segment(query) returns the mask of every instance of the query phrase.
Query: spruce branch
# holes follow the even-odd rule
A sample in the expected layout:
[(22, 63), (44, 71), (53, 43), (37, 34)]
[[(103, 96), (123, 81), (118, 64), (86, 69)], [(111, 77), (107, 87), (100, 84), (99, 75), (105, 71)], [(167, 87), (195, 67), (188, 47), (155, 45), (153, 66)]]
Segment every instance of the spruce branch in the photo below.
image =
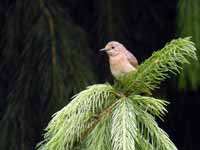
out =
[(169, 138), (166, 132), (159, 128), (156, 122), (154, 117), (152, 115), (145, 111), (136, 107), (134, 107), (136, 111), (137, 125), (140, 133), (142, 137), (146, 139), (147, 142), (148, 140), (149, 147), (154, 147), (154, 149), (163, 150), (177, 150), (176, 146), (173, 143)]
[(135, 112), (132, 105), (131, 104), (130, 100), (127, 98), (122, 98), (118, 100), (118, 103), (113, 111), (112, 118), (111, 136), (112, 142), (112, 149), (115, 150), (135, 150), (135, 139), (137, 136), (137, 132), (136, 121)]
[(115, 101), (113, 101), (111, 105), (104, 109), (99, 113), (94, 116), (94, 120), (92, 120), (91, 125), (88, 129), (87, 127), (87, 131), (86, 129), (81, 136), (81, 140), (83, 140), (95, 127), (97, 125), (103, 121), (101, 120), (105, 120), (103, 119), (107, 117), (105, 116), (109, 116), (112, 112), (112, 110), (114, 107), (118, 102), (117, 100)]
[(137, 137), (135, 143), (136, 143), (135, 148), (136, 146), (136, 150), (155, 150), (155, 147), (150, 143), (148, 142), (150, 141), (146, 141), (148, 140), (144, 138), (143, 135), (142, 136), (138, 130), (137, 135)]
[(79, 94), (74, 96), (73, 99), (70, 104), (65, 107), (56, 113), (46, 129), (49, 132), (46, 132), (45, 137), (47, 139), (51, 139), (41, 147), (39, 148), (42, 150), (50, 147), (54, 147), (55, 149), (59, 149), (60, 145), (60, 143), (64, 143), (66, 149), (71, 149), (75, 141), (80, 141), (83, 133), (90, 129), (94, 123), (93, 119), (90, 124), (85, 124), (89, 121), (89, 118), (93, 117), (104, 108), (107, 106), (114, 100), (115, 96), (113, 93), (114, 92), (113, 87), (107, 84), (100, 84), (98, 85), (94, 85), (89, 87), (84, 91), (80, 92)]
[(190, 40), (190, 36), (186, 38), (181, 38), (174, 40), (173, 40), (162, 49), (158, 51), (153, 53), (152, 56), (142, 63), (138, 68), (137, 72), (131, 74), (127, 76), (129, 77), (123, 77), (123, 91), (125, 91), (125, 93), (129, 93), (134, 92), (135, 94), (139, 94), (143, 92), (151, 93), (152, 90), (159, 87), (160, 82), (169, 77), (168, 73), (170, 72), (174, 74), (180, 73), (180, 71), (182, 68), (182, 64), (189, 63), (188, 59), (197, 59), (196, 52), (196, 48), (194, 47), (194, 43)]
[(101, 120), (89, 134), (85, 139), (86, 140), (82, 142), (84, 143), (85, 141), (85, 148), (83, 149), (90, 150), (95, 150), (93, 149), (102, 150), (111, 150), (111, 145), (110, 130), (111, 128), (110, 115), (111, 114), (107, 113), (103, 116), (102, 116)]
[[(40, 0), (26, 0), (22, 1), (8, 1), (9, 6), (6, 10), (5, 25), (3, 30), (4, 34), (2, 41), (6, 41), (3, 48), (4, 63), (0, 65), (0, 70), (8, 74), (8, 84), (6, 89), (8, 88), (7, 95), (5, 95), (6, 106), (0, 122), (0, 126), (3, 131), (0, 144), (1, 149), (16, 149), (16, 144), (20, 150), (25, 150), (33, 148), (35, 145), (36, 140), (40, 135), (40, 130), (49, 120), (51, 114), (57, 111), (69, 102), (69, 97), (80, 91), (86, 86), (95, 80), (95, 76), (88, 58), (89, 54), (89, 48), (87, 34), (84, 30), (74, 23), (68, 13), (63, 11), (63, 6), (59, 5), (59, 2)], [(89, 114), (80, 116), (86, 121)], [(9, 125), (13, 125), (12, 129)], [(13, 137), (8, 139), (8, 136)]]
[(159, 99), (151, 97), (136, 95), (134, 95), (130, 97), (130, 98), (134, 104), (135, 105), (151, 114), (152, 115), (157, 117), (161, 119), (162, 119), (162, 118), (165, 114), (167, 111), (165, 107), (170, 103), (164, 100)]
[(106, 149), (111, 150), (155, 150), (177, 150), (176, 146), (172, 142), (166, 132), (161, 129), (155, 121), (156, 117), (163, 119), (163, 117), (167, 111), (165, 107), (169, 102), (160, 99), (147, 96), (141, 96), (140, 93), (149, 92), (158, 87), (161, 81), (168, 77), (168, 71), (175, 74), (179, 72), (183, 63), (189, 63), (188, 59), (190, 58), (196, 59), (196, 56), (194, 44), (190, 40), (190, 38), (180, 39), (174, 40), (165, 46), (162, 50), (155, 52), (152, 56), (139, 66), (137, 72), (128, 74), (128, 75), (121, 78), (118, 83), (113, 85), (107, 84), (99, 84), (88, 87), (87, 89), (74, 96), (72, 102), (56, 113), (46, 129), (45, 138), (38, 148), (40, 150), (70, 150), (76, 148), (87, 150), (97, 149), (102, 150)]

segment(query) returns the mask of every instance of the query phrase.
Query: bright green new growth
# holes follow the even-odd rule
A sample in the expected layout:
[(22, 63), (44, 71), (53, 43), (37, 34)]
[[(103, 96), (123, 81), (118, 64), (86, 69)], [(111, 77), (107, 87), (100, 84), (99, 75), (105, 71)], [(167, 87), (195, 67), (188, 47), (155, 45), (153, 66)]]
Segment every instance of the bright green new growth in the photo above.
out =
[(172, 41), (159, 51), (155, 52), (152, 56), (139, 66), (137, 72), (129, 74), (129, 75), (118, 80), (119, 82), (113, 86), (109, 84), (99, 84), (88, 87), (87, 89), (74, 96), (72, 101), (65, 107), (56, 113), (46, 129), (44, 140), (38, 146), (38, 150), (70, 150), (74, 149), (89, 150), (177, 150), (177, 148), (169, 138), (166, 132), (161, 129), (155, 121), (155, 117), (162, 118), (167, 111), (165, 107), (169, 102), (151, 97), (139, 95), (142, 93), (149, 93), (154, 89), (159, 87), (160, 82), (168, 77), (167, 72), (179, 73), (182, 63), (189, 63), (187, 59), (196, 59), (194, 43), (190, 41), (190, 38), (180, 39)]

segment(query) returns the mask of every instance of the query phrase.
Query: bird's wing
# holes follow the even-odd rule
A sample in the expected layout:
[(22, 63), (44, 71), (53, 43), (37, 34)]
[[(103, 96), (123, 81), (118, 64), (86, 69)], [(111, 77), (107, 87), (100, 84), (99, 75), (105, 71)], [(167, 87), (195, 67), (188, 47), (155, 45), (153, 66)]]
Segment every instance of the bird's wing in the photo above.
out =
[(132, 65), (136, 68), (138, 66), (138, 62), (136, 58), (132, 53), (127, 50), (125, 50), (125, 55), (127, 56), (128, 60), (130, 63)]

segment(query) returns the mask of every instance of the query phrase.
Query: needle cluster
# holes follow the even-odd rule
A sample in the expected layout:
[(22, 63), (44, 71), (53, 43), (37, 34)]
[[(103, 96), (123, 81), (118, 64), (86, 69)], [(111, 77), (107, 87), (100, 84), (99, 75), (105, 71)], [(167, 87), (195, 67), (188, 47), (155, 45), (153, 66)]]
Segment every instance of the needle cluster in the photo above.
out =
[(124, 77), (119, 80), (118, 84), (111, 85), (109, 84), (97, 84), (89, 87), (85, 90), (74, 96), (69, 104), (55, 114), (45, 130), (44, 139), (37, 147), (38, 150), (70, 150), (74, 149), (89, 150), (177, 150), (176, 146), (172, 142), (166, 132), (159, 127), (155, 120), (157, 118), (163, 119), (163, 117), (167, 111), (165, 107), (168, 103), (167, 101), (147, 96), (139, 95), (145, 92), (151, 93), (152, 90), (159, 87), (161, 81), (167, 78), (169, 72), (175, 73), (179, 73), (182, 67), (180, 66), (184, 63), (188, 63), (189, 58), (196, 59), (194, 43), (190, 41), (190, 38), (181, 38), (172, 41), (159, 51), (155, 52), (151, 57), (144, 61), (138, 68), (137, 72)]

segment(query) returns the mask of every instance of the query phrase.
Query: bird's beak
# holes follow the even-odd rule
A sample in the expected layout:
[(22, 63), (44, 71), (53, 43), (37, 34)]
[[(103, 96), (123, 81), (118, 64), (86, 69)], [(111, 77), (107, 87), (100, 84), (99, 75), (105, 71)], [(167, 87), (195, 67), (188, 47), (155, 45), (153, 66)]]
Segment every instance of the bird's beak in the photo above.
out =
[(107, 51), (111, 49), (106, 48), (102, 48), (104, 49), (100, 49), (100, 51)]

